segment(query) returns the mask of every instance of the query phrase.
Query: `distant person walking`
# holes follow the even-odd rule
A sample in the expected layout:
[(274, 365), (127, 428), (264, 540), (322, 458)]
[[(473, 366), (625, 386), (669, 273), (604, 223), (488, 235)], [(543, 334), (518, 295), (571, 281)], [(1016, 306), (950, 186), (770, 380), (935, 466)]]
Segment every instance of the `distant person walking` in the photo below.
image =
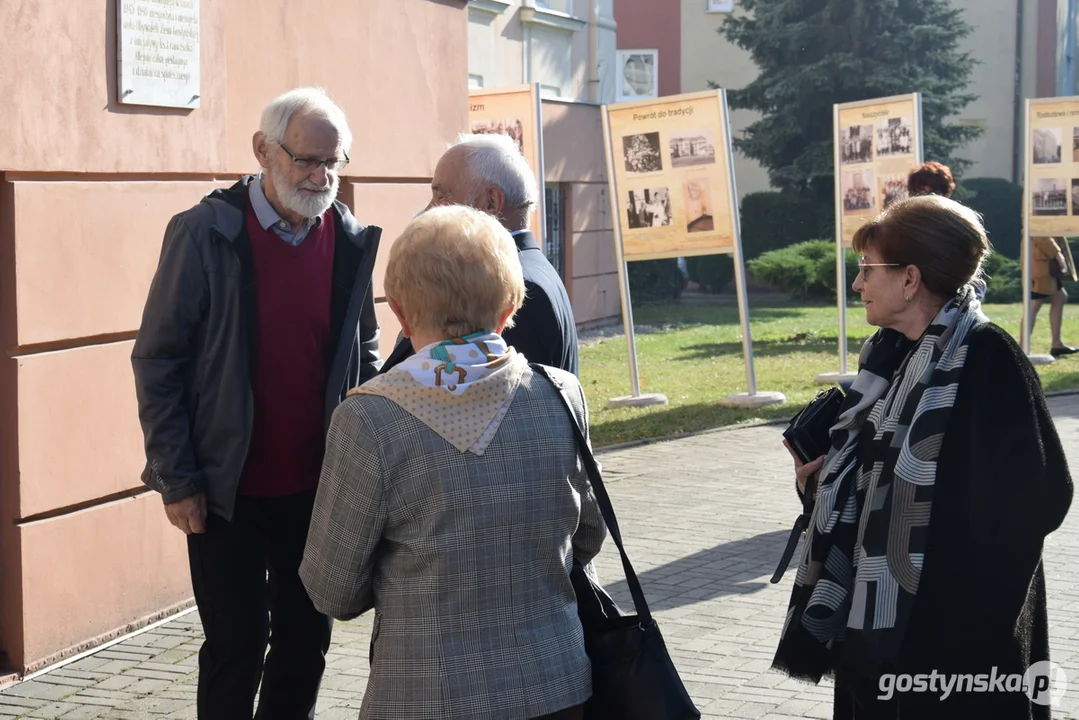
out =
[(1032, 281), (1030, 330), (1033, 330), (1037, 315), (1046, 300), (1050, 302), (1049, 319), (1052, 343), (1050, 352), (1053, 357), (1059, 357), (1076, 353), (1079, 349), (1067, 346), (1063, 342), (1061, 337), (1064, 306), (1068, 299), (1068, 294), (1062, 283), (1065, 277), (1074, 282), (1079, 280), (1068, 242), (1066, 238), (1042, 237), (1034, 237), (1032, 247)]

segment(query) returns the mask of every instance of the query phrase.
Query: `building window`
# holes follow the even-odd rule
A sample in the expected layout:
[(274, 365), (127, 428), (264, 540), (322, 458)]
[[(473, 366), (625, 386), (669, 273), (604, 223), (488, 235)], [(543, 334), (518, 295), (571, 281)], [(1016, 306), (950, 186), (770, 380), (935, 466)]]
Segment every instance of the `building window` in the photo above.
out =
[(573, 15), (573, 0), (535, 0), (536, 7), (539, 8), (561, 12), (569, 15)]
[(711, 13), (729, 13), (733, 12), (734, 0), (706, 0), (707, 4), (706, 8), (706, 12)]
[(478, 6), (469, 8), (468, 36), (467, 43), (469, 88), (484, 88), (489, 79), (493, 85), (498, 85), (497, 65), (495, 61), (496, 33), (496, 19), (498, 15)]
[(618, 82), (616, 102), (620, 102), (644, 99), (653, 99), (658, 97), (658, 50), (619, 50), (617, 54)]
[(565, 266), (564, 199), (565, 195), (563, 185), (559, 183), (547, 183), (544, 188), (546, 211), (545, 219), (546, 229), (546, 234), (543, 239), (546, 256), (565, 283)]

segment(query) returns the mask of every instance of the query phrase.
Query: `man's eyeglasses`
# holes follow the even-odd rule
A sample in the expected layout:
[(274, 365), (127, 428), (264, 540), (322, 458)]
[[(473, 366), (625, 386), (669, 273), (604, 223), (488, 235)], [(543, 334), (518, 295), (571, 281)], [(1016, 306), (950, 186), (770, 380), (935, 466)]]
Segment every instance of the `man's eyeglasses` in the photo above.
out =
[(343, 157), (339, 158), (319, 159), (311, 157), (298, 157), (282, 143), (276, 143), (286, 152), (294, 165), (302, 170), (310, 172), (314, 170), (321, 165), (325, 165), (327, 171), (340, 173), (349, 163), (350, 159), (346, 153), (342, 152)]
[(903, 267), (906, 265), (902, 263), (871, 263), (867, 262), (865, 257), (858, 257), (858, 263), (859, 273), (866, 279), (869, 275), (869, 268), (880, 267)]

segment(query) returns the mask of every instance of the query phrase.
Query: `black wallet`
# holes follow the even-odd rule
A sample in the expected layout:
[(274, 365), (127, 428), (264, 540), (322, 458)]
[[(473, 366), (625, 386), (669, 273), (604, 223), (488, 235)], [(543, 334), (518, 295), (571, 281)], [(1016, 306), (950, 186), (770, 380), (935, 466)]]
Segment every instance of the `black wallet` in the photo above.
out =
[[(793, 418), (783, 435), (804, 464), (828, 453), (830, 446), (830, 428), (836, 423), (845, 395), (839, 386), (820, 392), (815, 399)], [(780, 582), (793, 557), (799, 539), (807, 529), (812, 514), (816, 489), (814, 480), (810, 479), (802, 496), (802, 512), (795, 521), (782, 556), (771, 580), (772, 585)]]
[(827, 454), (830, 447), (830, 430), (836, 421), (845, 396), (842, 389), (837, 386), (823, 391), (791, 420), (783, 435), (805, 464)]

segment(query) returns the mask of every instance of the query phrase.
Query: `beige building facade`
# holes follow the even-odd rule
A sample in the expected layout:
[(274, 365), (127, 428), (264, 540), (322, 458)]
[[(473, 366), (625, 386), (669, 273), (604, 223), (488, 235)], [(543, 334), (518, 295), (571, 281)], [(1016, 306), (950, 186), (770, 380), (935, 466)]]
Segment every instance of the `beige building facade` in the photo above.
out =
[[(1057, 65), (1061, 54), (1060, 28), (1065, 0), (951, 0), (974, 30), (964, 41), (963, 48), (977, 61), (969, 91), (979, 98), (953, 116), (953, 121), (983, 128), (983, 136), (959, 151), (958, 155), (973, 162), (965, 177), (993, 177), (1021, 181), (1022, 128), (1024, 99), (1056, 95)], [(678, 17), (651, 18), (648, 27), (626, 27), (650, 0), (617, 0), (616, 15), (622, 29), (619, 48), (661, 46), (658, 61), (661, 68), (676, 54), (681, 73), (678, 90), (664, 90), (664, 95), (708, 90), (710, 80), (725, 88), (743, 88), (755, 78), (758, 71), (749, 54), (717, 33), (729, 13), (714, 9), (728, 4), (704, 0), (679, 0), (681, 12)], [(770, 189), (766, 171), (755, 161), (735, 153), (735, 169), (739, 195)], [(741, 110), (731, 112), (735, 136), (760, 117), (756, 112)], [(678, 23), (678, 47), (669, 38), (674, 23)], [(733, 0), (732, 12), (740, 12), (738, 0)], [(633, 45), (626, 45), (621, 39), (633, 37)], [(666, 21), (668, 28), (657, 25)]]
[[(969, 90), (979, 98), (955, 115), (953, 121), (983, 128), (983, 135), (958, 152), (958, 156), (973, 162), (965, 177), (998, 177), (1019, 182), (1021, 170), (1023, 99), (1055, 94), (1058, 0), (951, 0), (974, 30), (965, 40), (963, 48), (977, 61)], [(742, 88), (754, 79), (758, 71), (749, 54), (717, 34), (726, 14), (705, 13), (705, 0), (682, 0), (682, 92), (706, 89), (710, 79), (727, 88)], [(766, 173), (758, 163), (737, 153), (735, 163), (740, 195), (770, 189)], [(741, 110), (732, 113), (732, 124), (736, 133), (760, 117), (756, 112)]]
[(563, 277), (579, 326), (606, 322), (620, 313), (617, 271), (610, 214), (600, 108), (603, 103), (613, 102), (615, 94), (613, 66), (616, 52), (616, 26), (613, 16), (613, 0), (471, 0), (468, 5), (468, 83), (471, 88), (496, 88), (538, 83), (541, 91), (544, 145), (546, 224), (545, 252)]

